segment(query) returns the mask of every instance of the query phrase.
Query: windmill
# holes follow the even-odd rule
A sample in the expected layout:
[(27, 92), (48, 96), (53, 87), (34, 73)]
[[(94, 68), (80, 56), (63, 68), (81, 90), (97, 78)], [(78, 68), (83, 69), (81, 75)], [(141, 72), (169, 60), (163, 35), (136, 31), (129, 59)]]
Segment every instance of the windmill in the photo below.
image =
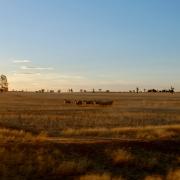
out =
[(7, 92), (8, 90), (8, 86), (7, 77), (5, 75), (1, 75), (0, 78), (0, 92)]

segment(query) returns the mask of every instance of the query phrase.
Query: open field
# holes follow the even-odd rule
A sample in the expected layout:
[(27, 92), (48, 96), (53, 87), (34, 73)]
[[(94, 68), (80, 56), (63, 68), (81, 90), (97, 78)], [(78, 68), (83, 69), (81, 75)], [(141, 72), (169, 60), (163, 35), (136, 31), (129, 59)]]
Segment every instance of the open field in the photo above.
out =
[[(79, 179), (84, 180), (95, 179), (99, 180), (122, 179), (129, 180), (133, 179), (142, 180), (180, 180), (180, 93), (172, 94), (161, 94), (141, 93), (137, 94), (125, 93), (67, 93), (57, 94), (35, 93), (14, 93), (10, 92), (0, 94), (0, 179)], [(107, 106), (95, 105), (91, 104), (87, 105), (64, 104), (64, 99), (75, 100), (114, 100), (113, 105)]]

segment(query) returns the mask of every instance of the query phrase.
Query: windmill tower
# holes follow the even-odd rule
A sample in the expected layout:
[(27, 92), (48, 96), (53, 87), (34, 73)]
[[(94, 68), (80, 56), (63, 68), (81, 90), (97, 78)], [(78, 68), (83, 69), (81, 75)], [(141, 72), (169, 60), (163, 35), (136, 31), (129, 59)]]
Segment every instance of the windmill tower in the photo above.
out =
[(7, 92), (8, 90), (8, 86), (7, 77), (5, 75), (1, 75), (0, 78), (0, 92)]

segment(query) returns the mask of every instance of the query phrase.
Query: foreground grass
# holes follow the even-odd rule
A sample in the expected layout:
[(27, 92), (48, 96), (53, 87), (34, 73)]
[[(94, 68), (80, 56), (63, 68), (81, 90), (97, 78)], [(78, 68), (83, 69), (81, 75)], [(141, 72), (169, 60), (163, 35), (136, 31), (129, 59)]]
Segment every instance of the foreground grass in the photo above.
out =
[[(94, 138), (90, 143), (82, 143), (77, 136), (73, 143), (67, 139), (65, 142), (60, 140), (53, 140), (49, 137), (43, 134), (35, 135), (29, 133), (29, 132), (5, 129), (0, 129), (0, 177), (6, 179), (55, 179), (94, 179), (128, 179), (126, 180), (135, 179), (141, 180), (154, 179), (160, 179), (175, 180), (179, 178), (180, 158), (180, 154), (179, 127), (161, 127), (164, 129), (178, 132), (175, 137), (167, 136), (166, 137), (156, 136), (156, 138), (145, 138), (144, 141), (129, 137), (127, 141), (119, 139), (108, 141), (98, 141)], [(129, 129), (122, 129), (123, 133), (129, 135)], [(138, 127), (132, 131), (141, 131), (143, 130)], [(154, 129), (149, 127), (147, 132), (150, 132)]]

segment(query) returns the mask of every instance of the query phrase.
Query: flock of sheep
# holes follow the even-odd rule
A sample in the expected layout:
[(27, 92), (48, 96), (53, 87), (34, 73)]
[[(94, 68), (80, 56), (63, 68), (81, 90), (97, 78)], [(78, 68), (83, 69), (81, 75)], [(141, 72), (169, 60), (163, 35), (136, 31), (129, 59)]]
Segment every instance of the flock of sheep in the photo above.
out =
[(113, 104), (113, 100), (72, 100), (64, 99), (64, 104), (69, 104), (84, 105), (100, 105), (104, 106), (111, 105)]

